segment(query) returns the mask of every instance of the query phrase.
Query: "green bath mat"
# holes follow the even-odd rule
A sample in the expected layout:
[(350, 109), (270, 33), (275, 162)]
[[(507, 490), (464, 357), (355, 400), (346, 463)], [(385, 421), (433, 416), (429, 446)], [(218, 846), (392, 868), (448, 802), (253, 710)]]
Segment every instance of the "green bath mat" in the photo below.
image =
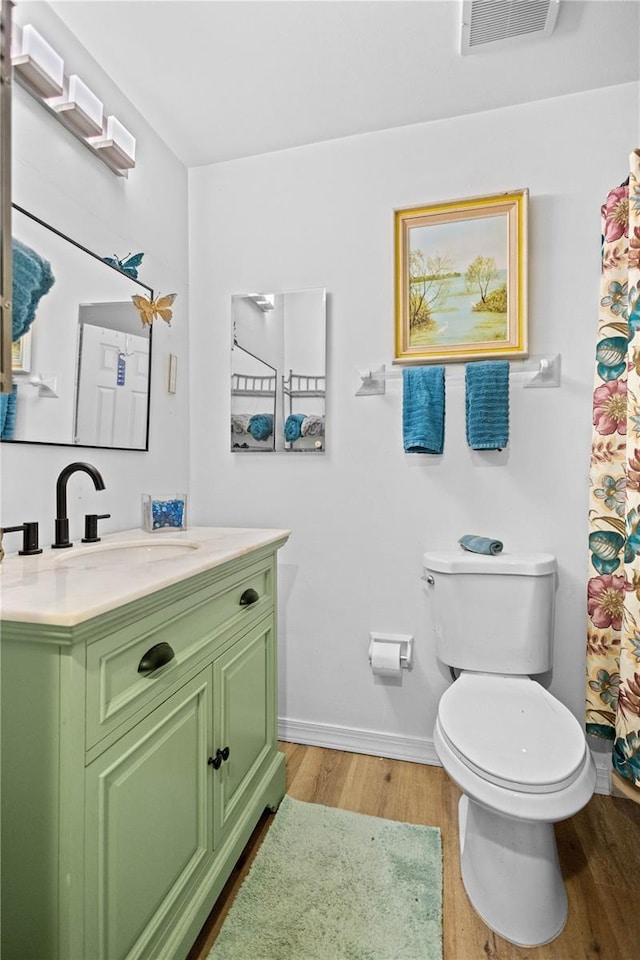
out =
[(298, 801), (286, 796), (232, 905), (208, 960), (442, 960), (442, 889), (441, 838), (439, 828), (407, 824)]

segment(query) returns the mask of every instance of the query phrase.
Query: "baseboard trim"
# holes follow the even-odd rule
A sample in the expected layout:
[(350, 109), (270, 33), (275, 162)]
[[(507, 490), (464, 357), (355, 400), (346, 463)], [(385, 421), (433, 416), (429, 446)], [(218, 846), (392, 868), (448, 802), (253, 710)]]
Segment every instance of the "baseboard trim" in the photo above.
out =
[[(441, 765), (432, 739), (404, 737), (378, 731), (341, 727), (330, 724), (315, 723), (287, 718), (278, 718), (278, 738), (283, 741), (371, 755), (432, 765)], [(592, 751), (597, 773), (595, 794), (611, 795), (611, 764), (609, 756), (605, 765), (601, 754)]]
[(286, 718), (278, 718), (278, 738), (284, 741), (389, 758), (432, 765), (440, 765), (432, 739), (399, 736), (378, 731), (341, 727), (329, 724), (314, 723)]
[(602, 754), (596, 753), (592, 750), (592, 754), (596, 768), (596, 783), (594, 791), (596, 794), (609, 795), (612, 793), (611, 784), (612, 769), (610, 755), (606, 766), (602, 764)]

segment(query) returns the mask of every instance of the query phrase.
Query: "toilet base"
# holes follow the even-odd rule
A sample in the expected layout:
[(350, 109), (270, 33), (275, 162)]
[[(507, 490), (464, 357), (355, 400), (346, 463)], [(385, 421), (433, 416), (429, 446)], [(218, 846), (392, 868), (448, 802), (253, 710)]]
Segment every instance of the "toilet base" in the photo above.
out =
[(567, 896), (559, 865), (553, 823), (516, 820), (490, 810), (463, 795), (459, 804), (460, 857), (462, 877), (469, 900), (483, 921), (498, 935), (519, 946), (539, 946), (553, 941), (564, 928), (567, 916)]

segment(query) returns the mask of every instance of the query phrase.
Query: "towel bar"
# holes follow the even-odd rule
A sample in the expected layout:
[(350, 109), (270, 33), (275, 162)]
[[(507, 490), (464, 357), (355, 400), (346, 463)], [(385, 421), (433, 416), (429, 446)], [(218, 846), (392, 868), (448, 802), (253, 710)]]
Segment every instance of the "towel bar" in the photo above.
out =
[[(559, 387), (561, 382), (561, 354), (553, 355), (534, 355), (522, 361), (511, 361), (510, 376), (526, 375), (522, 386), (526, 388)], [(387, 368), (381, 363), (377, 368), (361, 369), (357, 371), (355, 396), (364, 396), (383, 395), (386, 391), (386, 380), (402, 378), (402, 367)], [(446, 382), (464, 381), (464, 364), (446, 365)]]

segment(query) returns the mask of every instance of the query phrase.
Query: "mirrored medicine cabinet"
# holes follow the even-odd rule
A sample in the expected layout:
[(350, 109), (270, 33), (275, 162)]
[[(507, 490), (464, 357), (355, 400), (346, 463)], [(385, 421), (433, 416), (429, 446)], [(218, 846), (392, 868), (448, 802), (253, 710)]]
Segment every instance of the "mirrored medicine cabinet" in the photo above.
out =
[(284, 292), (234, 294), (231, 305), (233, 337), (231, 356), (231, 451), (235, 453), (322, 453), (326, 448), (326, 291), (323, 287)]
[(153, 300), (153, 292), (148, 286), (103, 261), (102, 256), (114, 256), (108, 251), (96, 254), (17, 205), (12, 204), (12, 235), (49, 263), (54, 279), (51, 289), (39, 300), (34, 320), (26, 334), (12, 345), (12, 376), (16, 388), (14, 417), (8, 437), (4, 431), (2, 441), (137, 450), (148, 450), (152, 329), (143, 325), (131, 297), (137, 293)]

